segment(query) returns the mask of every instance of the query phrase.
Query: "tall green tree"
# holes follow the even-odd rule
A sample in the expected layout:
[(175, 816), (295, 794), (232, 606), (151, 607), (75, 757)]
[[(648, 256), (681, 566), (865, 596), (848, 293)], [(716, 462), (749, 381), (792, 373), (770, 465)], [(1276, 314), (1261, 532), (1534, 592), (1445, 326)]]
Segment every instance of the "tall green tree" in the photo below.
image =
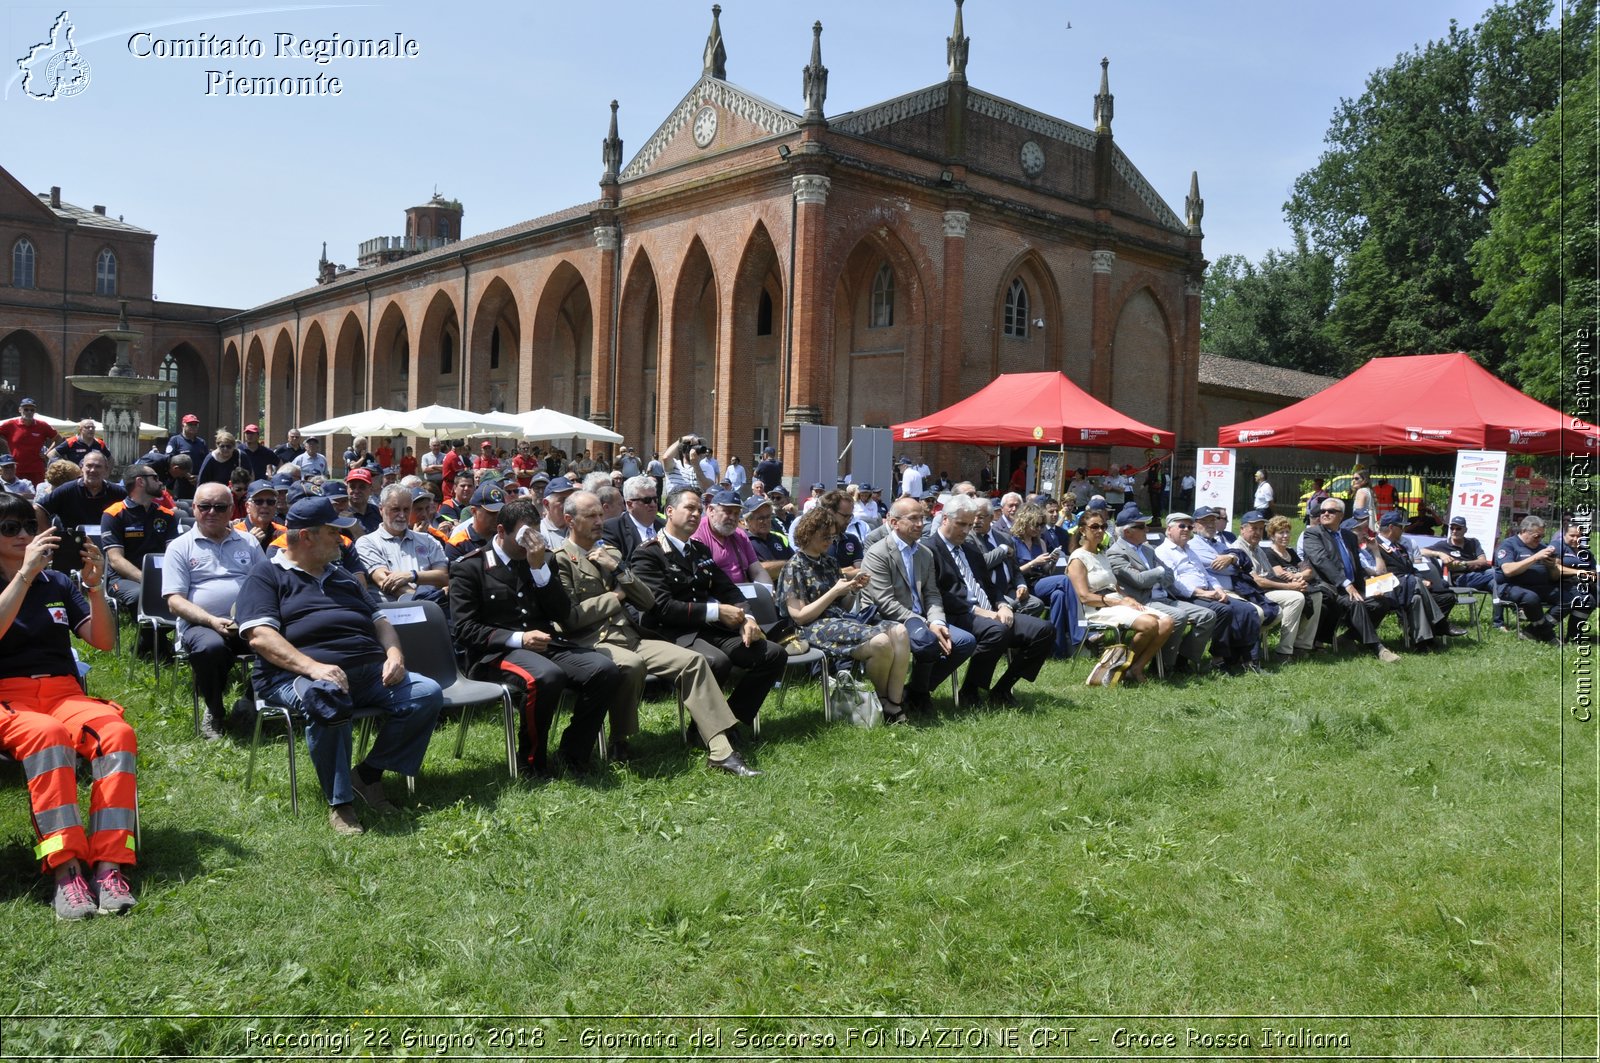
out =
[[(1355, 363), (1383, 354), (1467, 350), (1498, 370), (1505, 352), (1497, 329), (1485, 320), (1488, 308), (1479, 298), (1468, 252), (1489, 230), (1489, 218), (1500, 198), (1500, 175), (1515, 150), (1532, 142), (1534, 119), (1555, 107), (1560, 95), (1561, 43), (1550, 0), (1501, 0), (1468, 32), (1452, 21), (1446, 37), (1399, 56), (1394, 64), (1372, 74), (1361, 97), (1341, 100), (1325, 139), (1328, 147), (1315, 167), (1300, 177), (1284, 210), (1291, 225), (1308, 233), (1311, 249), (1334, 259), (1336, 295), (1326, 334)], [(1592, 11), (1593, 0), (1574, 5)]]
[(1317, 373), (1339, 373), (1346, 370), (1341, 354), (1327, 334), (1327, 319), (1333, 300), (1333, 264), (1330, 256), (1308, 250), (1302, 238), (1293, 251), (1269, 251), (1258, 267), (1239, 255), (1224, 255), (1208, 271), (1202, 298), (1202, 346), (1208, 353)]
[(1528, 395), (1558, 404), (1563, 390), (1561, 351), (1571, 350), (1580, 328), (1595, 329), (1595, 307), (1600, 304), (1595, 265), (1600, 254), (1600, 228), (1596, 222), (1597, 186), (1597, 74), (1591, 62), (1587, 71), (1565, 85), (1561, 107), (1535, 122), (1533, 143), (1514, 151), (1501, 174), (1501, 197), (1490, 218), (1490, 230), (1473, 248), (1472, 261), (1481, 285), (1476, 296), (1489, 307), (1485, 321), (1502, 336), (1511, 369)]

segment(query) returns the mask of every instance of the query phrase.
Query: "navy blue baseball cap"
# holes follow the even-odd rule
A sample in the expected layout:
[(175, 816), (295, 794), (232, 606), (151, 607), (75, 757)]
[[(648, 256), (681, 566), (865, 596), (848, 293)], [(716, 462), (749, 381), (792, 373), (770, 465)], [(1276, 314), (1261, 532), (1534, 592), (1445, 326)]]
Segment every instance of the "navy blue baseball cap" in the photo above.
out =
[(1200, 506), (1193, 511), (1192, 519), (1197, 522), (1211, 517), (1221, 515), (1214, 508), (1207, 506)]
[(1264, 523), (1268, 519), (1265, 513), (1259, 510), (1249, 510), (1240, 519), (1241, 525), (1253, 523)]
[(325, 493), (320, 485), (309, 481), (295, 481), (287, 490), (287, 503), (291, 506), (303, 498), (310, 497), (322, 497)]
[(293, 530), (329, 526), (348, 528), (355, 526), (358, 522), (354, 516), (341, 517), (330, 500), (324, 497), (309, 496), (301, 499), (290, 506), (286, 520), (287, 528)]
[(1120, 528), (1141, 524), (1149, 524), (1154, 518), (1141, 512), (1136, 504), (1128, 503), (1120, 510), (1115, 519), (1116, 526)]
[(277, 489), (270, 480), (263, 479), (259, 479), (252, 482), (247, 489), (247, 496), (252, 498), (259, 494), (265, 493), (276, 496)]
[(752, 496), (744, 500), (742, 508), (742, 515), (747, 517), (763, 507), (772, 508), (772, 503), (770, 498), (752, 495)]
[(547, 499), (557, 495), (574, 491), (579, 486), (564, 476), (559, 476), (547, 482), (542, 496)]
[(272, 478), (271, 482), (275, 490), (286, 490), (295, 484), (302, 481), (285, 473), (278, 473)]
[(1407, 517), (1399, 511), (1390, 511), (1383, 514), (1379, 520), (1379, 528), (1397, 525), (1404, 526), (1407, 522)]
[(24, 397), (18, 404), (19, 407), (33, 407), (37, 408), (37, 404), (33, 398), (29, 397)]
[(347, 498), (349, 493), (347, 485), (344, 481), (328, 480), (322, 486), (321, 494), (330, 498)]
[(711, 496), (710, 504), (721, 507), (739, 507), (743, 504), (737, 492), (732, 490), (720, 490)]
[(505, 503), (505, 495), (502, 489), (490, 483), (486, 483), (477, 487), (468, 504), (473, 508), (483, 509), (489, 512), (498, 512)]

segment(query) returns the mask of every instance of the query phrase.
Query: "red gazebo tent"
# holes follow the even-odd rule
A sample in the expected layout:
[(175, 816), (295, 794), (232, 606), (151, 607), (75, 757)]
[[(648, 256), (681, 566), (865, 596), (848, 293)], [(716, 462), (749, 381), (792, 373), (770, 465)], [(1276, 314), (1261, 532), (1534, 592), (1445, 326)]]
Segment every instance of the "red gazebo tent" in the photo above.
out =
[(1232, 447), (1275, 447), (1347, 452), (1451, 453), (1463, 449), (1490, 449), (1537, 455), (1590, 454), (1600, 451), (1600, 428), (1534, 401), (1481, 367), (1465, 353), (1378, 357), (1323, 391), (1272, 414), (1219, 428), (1218, 445)]
[(892, 439), (897, 442), (958, 442), (978, 445), (1041, 446), (1104, 448), (1114, 446), (1172, 449), (1176, 443), (1174, 433), (1137, 422), (1093, 398), (1059, 372), (1004, 374), (967, 399), (917, 420), (892, 426)]

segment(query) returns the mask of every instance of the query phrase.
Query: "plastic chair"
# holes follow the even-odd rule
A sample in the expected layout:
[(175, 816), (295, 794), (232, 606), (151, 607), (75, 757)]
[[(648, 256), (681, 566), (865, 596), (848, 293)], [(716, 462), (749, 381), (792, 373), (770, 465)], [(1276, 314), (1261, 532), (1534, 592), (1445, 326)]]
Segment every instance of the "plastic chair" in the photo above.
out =
[(454, 652), (448, 623), (438, 605), (430, 601), (405, 600), (378, 604), (376, 614), (388, 620), (397, 633), (408, 670), (424, 675), (438, 683), (443, 690), (445, 707), (462, 710), (454, 754), (457, 759), (463, 758), (469, 707), (499, 700), (503, 709), (507, 766), (511, 778), (517, 778), (516, 745), (519, 724), (516, 707), (510, 690), (502, 684), (470, 679), (461, 674)]

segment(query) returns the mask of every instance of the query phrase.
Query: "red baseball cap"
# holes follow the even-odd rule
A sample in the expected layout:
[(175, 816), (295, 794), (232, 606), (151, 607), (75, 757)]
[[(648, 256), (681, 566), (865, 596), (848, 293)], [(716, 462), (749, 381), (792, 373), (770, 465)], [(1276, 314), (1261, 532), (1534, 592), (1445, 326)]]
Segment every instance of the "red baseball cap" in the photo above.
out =
[(373, 481), (372, 475), (369, 469), (362, 467), (348, 472), (345, 477), (345, 482), (358, 481), (363, 482), (370, 485)]
[(183, 415), (181, 423), (185, 424), (192, 423), (198, 424), (200, 420), (197, 415), (190, 413)]

